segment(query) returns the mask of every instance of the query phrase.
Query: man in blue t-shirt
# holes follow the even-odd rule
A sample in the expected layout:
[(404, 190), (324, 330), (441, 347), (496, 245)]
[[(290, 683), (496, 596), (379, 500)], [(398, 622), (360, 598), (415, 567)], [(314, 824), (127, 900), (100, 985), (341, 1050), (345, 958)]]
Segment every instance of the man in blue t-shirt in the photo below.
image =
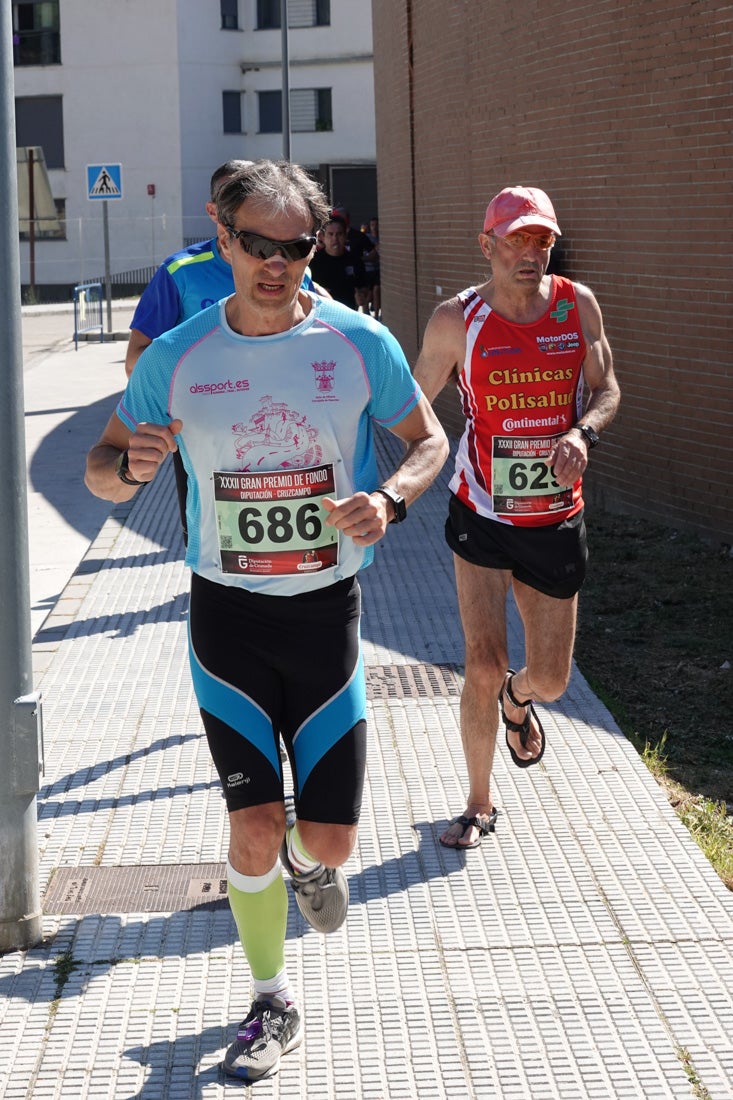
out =
[[(215, 235), (211, 240), (199, 242), (173, 254), (163, 261), (140, 298), (130, 325), (131, 332), (125, 362), (126, 375), (130, 376), (139, 357), (152, 340), (173, 328), (215, 302), (233, 293), (232, 266), (221, 256)], [(210, 198), (206, 205), (206, 212), (216, 225), (216, 198), (219, 188), (238, 171), (252, 162), (243, 160), (230, 160), (219, 166), (212, 175), (210, 183)]]
[[(235, 292), (154, 341), (141, 357), (114, 414), (87, 458), (86, 484), (97, 497), (123, 502), (154, 478), (167, 453), (180, 451), (189, 481), (187, 563), (192, 571), (189, 613), (189, 657), (197, 702), (229, 812), (228, 897), (254, 984), (254, 1000), (224, 1058), (224, 1071), (249, 1082), (274, 1074), (283, 1055), (302, 1040), (301, 1013), (285, 965), (288, 895), (281, 869), (286, 869), (300, 912), (317, 932), (333, 932), (347, 917), (349, 893), (343, 865), (356, 841), (366, 762), (366, 691), (361, 650), (359, 570), (371, 562), (374, 546), (434, 479), (449, 453), (446, 435), (413, 377), (396, 339), (376, 320), (302, 289), (302, 280), (329, 209), (321, 188), (301, 167), (285, 162), (258, 161), (231, 178), (217, 193), (218, 247), (232, 266)], [(406, 444), (401, 461), (383, 483), (378, 476), (374, 426), (388, 429)], [(280, 736), (290, 759), (295, 798), (285, 800)]]

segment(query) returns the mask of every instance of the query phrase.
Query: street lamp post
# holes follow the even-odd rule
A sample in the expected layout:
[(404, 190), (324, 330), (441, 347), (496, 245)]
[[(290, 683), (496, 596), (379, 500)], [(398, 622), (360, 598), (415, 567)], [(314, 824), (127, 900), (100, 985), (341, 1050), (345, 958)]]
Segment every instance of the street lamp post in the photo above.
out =
[(41, 698), (31, 692), (32, 680), (26, 465), (23, 397), (18, 205), (15, 136), (11, 0), (0, 0), (0, 303), (0, 434), (0, 513), (4, 519), (0, 525), (0, 685), (0, 867), (0, 953), (35, 946), (42, 938), (42, 919), (39, 890), (36, 795), (39, 788), (41, 753)]
[(289, 162), (291, 158), (290, 107), (289, 47), (288, 32), (288, 0), (280, 0), (281, 18), (282, 61), (282, 124), (283, 146), (283, 158)]

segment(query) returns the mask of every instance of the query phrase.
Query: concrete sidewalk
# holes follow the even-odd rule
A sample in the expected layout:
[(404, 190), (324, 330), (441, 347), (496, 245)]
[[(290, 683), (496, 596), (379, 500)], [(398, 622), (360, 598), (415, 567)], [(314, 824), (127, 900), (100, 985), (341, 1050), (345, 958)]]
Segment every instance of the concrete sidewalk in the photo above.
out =
[[(304, 1004), (305, 1042), (283, 1060), (279, 1076), (251, 1087), (258, 1097), (318, 1100), (550, 1100), (700, 1098), (729, 1100), (733, 1093), (733, 897), (714, 874), (635, 753), (577, 671), (562, 702), (543, 710), (549, 748), (540, 767), (521, 772), (498, 750), (494, 791), (501, 810), (496, 833), (467, 854), (443, 849), (436, 839), (447, 820), (463, 810), (464, 769), (458, 723), (462, 651), (450, 558), (441, 538), (449, 468), (379, 547), (375, 565), (362, 575), (370, 729), (367, 784), (358, 847), (346, 866), (353, 903), (345, 926), (327, 939), (311, 931), (291, 904), (286, 963)], [(191, 691), (186, 654), (187, 588), (170, 468), (131, 504), (99, 511), (81, 483), (81, 462), (121, 388), (124, 345), (88, 346), (75, 352), (59, 347), (33, 367), (59, 386), (34, 413), (39, 430), (28, 450), (32, 489), (57, 516), (35, 552), (33, 572), (45, 570), (49, 555), (81, 551), (33, 640), (36, 684), (44, 693), (46, 775), (38, 800), (40, 872), (44, 897), (44, 945), (0, 958), (0, 1098), (170, 1100), (240, 1096), (249, 1087), (223, 1078), (217, 1064), (250, 1002), (248, 974), (223, 892), (227, 818)], [(522, 656), (516, 615), (510, 637), (516, 661)]]
[[(111, 510), (111, 506), (91, 496), (82, 484), (85, 454), (103, 426), (126, 382), (124, 363), (126, 342), (81, 342), (75, 351), (73, 305), (22, 307), (26, 450), (28, 455), (28, 511), (32, 633), (36, 632), (56, 603), (68, 581)], [(128, 330), (135, 302), (128, 300), (114, 303), (111, 320), (114, 333)]]

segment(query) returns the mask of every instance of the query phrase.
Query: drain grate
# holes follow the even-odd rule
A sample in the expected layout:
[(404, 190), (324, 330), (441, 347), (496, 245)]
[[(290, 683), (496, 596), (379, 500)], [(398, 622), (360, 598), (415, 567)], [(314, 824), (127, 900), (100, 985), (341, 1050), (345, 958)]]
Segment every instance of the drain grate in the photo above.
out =
[(365, 669), (367, 692), (367, 697), (373, 699), (407, 698), (411, 699), (461, 696), (462, 684), (455, 664), (416, 664), (386, 665), (369, 666)]
[(64, 867), (55, 872), (44, 899), (43, 910), (48, 915), (72, 915), (147, 912), (173, 912), (201, 907), (216, 908), (227, 906), (225, 863), (178, 865), (144, 865), (132, 867)]

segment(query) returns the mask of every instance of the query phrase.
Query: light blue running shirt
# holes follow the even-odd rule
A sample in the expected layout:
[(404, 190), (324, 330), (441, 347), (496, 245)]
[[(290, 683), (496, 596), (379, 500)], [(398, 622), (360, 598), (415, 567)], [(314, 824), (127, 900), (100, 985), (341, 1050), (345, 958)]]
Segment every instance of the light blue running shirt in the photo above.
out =
[(281, 334), (256, 337), (241, 336), (228, 326), (223, 300), (155, 341), (140, 357), (116, 412), (132, 432), (142, 422), (165, 424), (179, 418), (184, 425), (177, 439), (189, 481), (187, 513), (189, 537), (185, 564), (214, 582), (277, 595), (289, 595), (321, 588), (352, 575), (373, 561), (373, 548), (362, 548), (324, 523), (323, 496), (340, 499), (360, 490), (370, 492), (379, 484), (373, 438), (373, 421), (387, 428), (397, 425), (417, 405), (421, 394), (397, 341), (381, 323), (335, 302), (310, 295), (312, 307), (303, 322)]

